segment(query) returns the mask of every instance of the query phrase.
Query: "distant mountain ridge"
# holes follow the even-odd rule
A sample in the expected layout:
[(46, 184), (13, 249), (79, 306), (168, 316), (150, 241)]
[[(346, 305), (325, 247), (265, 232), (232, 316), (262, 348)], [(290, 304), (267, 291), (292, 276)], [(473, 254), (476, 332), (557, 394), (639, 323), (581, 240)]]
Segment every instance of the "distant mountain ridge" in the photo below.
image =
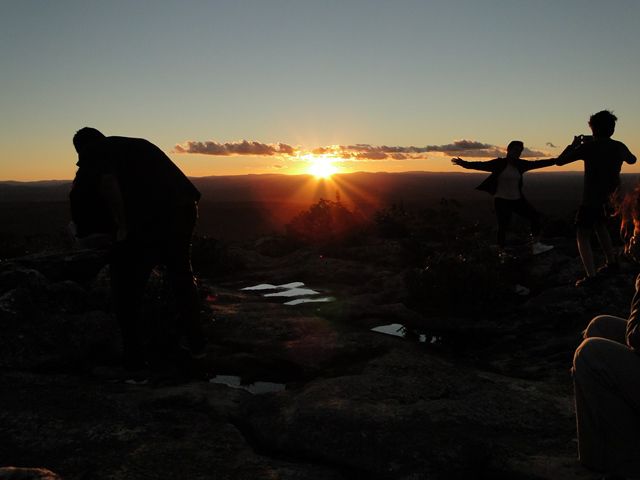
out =
[[(474, 188), (488, 175), (482, 172), (429, 172), (375, 173), (361, 172), (334, 175), (331, 180), (318, 180), (308, 175), (289, 175), (277, 174), (195, 177), (190, 179), (202, 193), (198, 228), (200, 233), (220, 238), (243, 239), (280, 231), (294, 216), (322, 198), (333, 200), (339, 199), (349, 208), (368, 216), (393, 204), (416, 210), (436, 206), (442, 198), (458, 200), (462, 217), (485, 221), (493, 221), (493, 197)], [(66, 180), (28, 182), (0, 181), (0, 232), (20, 233), (27, 230), (34, 234), (50, 231), (53, 226), (65, 226), (69, 219), (68, 198), (71, 182)], [(570, 217), (579, 205), (582, 193), (582, 172), (541, 172), (531, 172), (525, 176), (524, 193), (535, 207), (548, 217)], [(623, 185), (628, 188), (638, 181), (640, 174), (622, 174)]]

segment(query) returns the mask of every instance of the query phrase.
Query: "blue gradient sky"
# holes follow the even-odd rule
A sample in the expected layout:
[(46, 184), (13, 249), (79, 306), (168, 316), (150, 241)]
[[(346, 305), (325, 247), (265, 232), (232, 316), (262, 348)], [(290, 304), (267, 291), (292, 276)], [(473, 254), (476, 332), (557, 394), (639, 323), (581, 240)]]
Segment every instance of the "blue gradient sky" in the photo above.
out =
[[(555, 155), (561, 150), (547, 146), (547, 141), (562, 148), (577, 133), (588, 133), (588, 115), (604, 108), (613, 109), (620, 119), (615, 137), (625, 142), (637, 155), (640, 151), (640, 32), (640, 2), (633, 0), (590, 1), (586, 0), (307, 1), (303, 0), (207, 1), (44, 1), (4, 1), (0, 21), (0, 180), (72, 179), (76, 160), (70, 139), (77, 129), (89, 124), (109, 135), (145, 137), (159, 145), (191, 176), (256, 173), (298, 173), (306, 169), (304, 160), (240, 156), (226, 157), (172, 153), (176, 144), (191, 141), (233, 142), (244, 139), (267, 143), (281, 142), (304, 149), (336, 144), (408, 146), (444, 145), (464, 138), (503, 147), (510, 139), (522, 139), (528, 147)], [(426, 159), (346, 162), (344, 170), (394, 171), (411, 170), (450, 170), (449, 155), (435, 154)]]

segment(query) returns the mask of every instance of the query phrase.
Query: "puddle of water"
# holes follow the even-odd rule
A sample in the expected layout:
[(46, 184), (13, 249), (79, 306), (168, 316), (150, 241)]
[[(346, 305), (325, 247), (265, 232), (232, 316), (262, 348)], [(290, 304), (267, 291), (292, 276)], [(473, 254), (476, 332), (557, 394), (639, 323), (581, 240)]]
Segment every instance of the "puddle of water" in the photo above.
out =
[(442, 337), (419, 333), (408, 329), (403, 324), (391, 324), (387, 325), (384, 325), (372, 328), (371, 331), (416, 341), (420, 343), (436, 344), (442, 341)]
[[(293, 306), (305, 303), (328, 302), (336, 301), (334, 297), (315, 297), (321, 293), (306, 287), (303, 282), (291, 282), (279, 285), (267, 284), (260, 284), (253, 286), (242, 288), (241, 291), (253, 291), (262, 293), (262, 297), (280, 297), (284, 298), (303, 297), (312, 297), (314, 298), (298, 298), (284, 302), (284, 305)], [(263, 292), (274, 290), (274, 292), (268, 293)]]
[(286, 388), (285, 384), (270, 382), (259, 381), (249, 384), (243, 384), (241, 377), (230, 375), (217, 375), (210, 379), (208, 383), (221, 384), (233, 388), (241, 389), (249, 392), (253, 394), (263, 394), (284, 391)]
[(278, 288), (289, 289), (303, 287), (305, 284), (302, 282), (294, 282), (290, 283), (284, 284), (278, 286)]
[(371, 331), (404, 338), (405, 334), (405, 329), (404, 325), (400, 324), (388, 324), (390, 325), (385, 325), (372, 328)]
[(308, 295), (318, 295), (319, 292), (306, 288), (290, 288), (292, 289), (285, 290), (281, 292), (271, 293), (263, 295), (266, 297), (298, 297)]
[(285, 284), (279, 285), (265, 284), (261, 284), (253, 286), (243, 288), (240, 290), (249, 291), (273, 290), (280, 289), (285, 289), (285, 290), (297, 288), (305, 286), (303, 282), (292, 282)]
[(247, 287), (240, 289), (243, 291), (253, 291), (268, 290), (272, 290), (277, 288), (277, 286), (269, 284), (261, 284), (253, 286)]
[(323, 297), (319, 298), (304, 298), (292, 300), (284, 303), (284, 305), (297, 305), (307, 303), (322, 303), (335, 301), (335, 297)]

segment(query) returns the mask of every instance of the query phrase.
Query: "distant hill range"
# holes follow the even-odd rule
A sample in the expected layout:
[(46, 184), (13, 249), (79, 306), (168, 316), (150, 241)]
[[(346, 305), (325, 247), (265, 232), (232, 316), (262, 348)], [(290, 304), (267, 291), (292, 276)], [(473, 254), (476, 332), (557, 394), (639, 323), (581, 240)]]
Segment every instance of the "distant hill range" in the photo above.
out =
[[(319, 181), (307, 175), (292, 176), (279, 174), (201, 177), (191, 179), (202, 193), (198, 231), (203, 234), (226, 239), (244, 239), (279, 231), (297, 214), (321, 198), (334, 200), (338, 198), (352, 209), (367, 215), (392, 204), (403, 205), (407, 210), (434, 207), (442, 198), (458, 200), (463, 217), (483, 220), (492, 217), (492, 198), (485, 193), (474, 190), (487, 174), (460, 172), (442, 173), (420, 172), (390, 173), (367, 173), (335, 174), (331, 180)], [(33, 235), (63, 230), (69, 219), (67, 199), (71, 181), (54, 180), (31, 182), (0, 181), (0, 234), (13, 236), (22, 234)], [(582, 188), (582, 172), (530, 172), (525, 177), (525, 193), (531, 202), (544, 214), (555, 218), (572, 215), (580, 200)], [(640, 180), (639, 174), (623, 174), (623, 185), (627, 188)]]

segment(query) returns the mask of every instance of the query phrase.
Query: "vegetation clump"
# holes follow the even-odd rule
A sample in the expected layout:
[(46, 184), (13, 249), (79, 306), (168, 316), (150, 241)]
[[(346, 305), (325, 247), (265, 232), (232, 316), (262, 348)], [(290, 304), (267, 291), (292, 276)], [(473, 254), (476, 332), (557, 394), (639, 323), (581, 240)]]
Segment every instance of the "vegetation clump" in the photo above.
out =
[(333, 246), (355, 241), (363, 235), (366, 227), (366, 222), (361, 216), (347, 208), (338, 197), (336, 202), (322, 198), (307, 210), (300, 213), (286, 226), (286, 236), (295, 242), (302, 245), (325, 246)]

